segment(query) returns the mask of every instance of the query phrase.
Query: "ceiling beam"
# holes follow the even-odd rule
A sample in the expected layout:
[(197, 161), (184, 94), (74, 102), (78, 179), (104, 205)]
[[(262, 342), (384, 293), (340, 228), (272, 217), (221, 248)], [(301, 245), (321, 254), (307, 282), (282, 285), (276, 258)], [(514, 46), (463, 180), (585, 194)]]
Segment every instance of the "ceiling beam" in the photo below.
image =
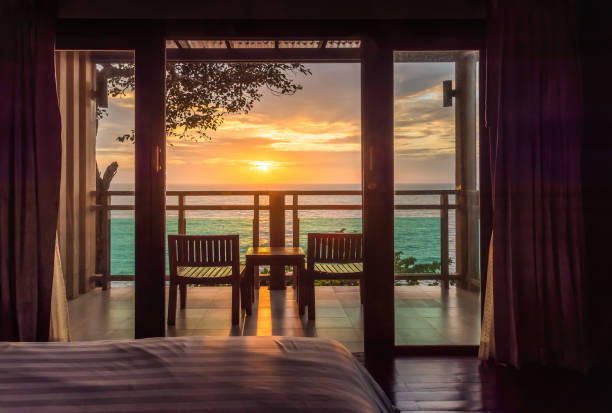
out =
[(356, 48), (354, 49), (326, 49), (316, 48), (310, 49), (286, 48), (272, 49), (268, 49), (167, 49), (167, 61), (174, 61), (231, 62), (360, 62), (361, 56), (361, 50)]

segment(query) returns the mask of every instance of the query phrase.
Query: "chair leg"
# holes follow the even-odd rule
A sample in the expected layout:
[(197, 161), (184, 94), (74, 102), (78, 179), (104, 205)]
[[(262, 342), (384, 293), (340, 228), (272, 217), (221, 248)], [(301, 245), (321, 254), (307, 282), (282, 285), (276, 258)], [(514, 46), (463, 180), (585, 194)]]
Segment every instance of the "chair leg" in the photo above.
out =
[(247, 293), (247, 289), (245, 273), (243, 272), (240, 277), (240, 294), (241, 306), (241, 310), (245, 310), (246, 309)]
[(365, 288), (364, 284), (363, 277), (362, 277), (359, 282), (360, 296), (362, 306), (363, 305), (365, 301), (364, 296), (365, 298)]
[(293, 266), (293, 273), (294, 279), (293, 288), (294, 296), (298, 305), (299, 305), (299, 290), (298, 283), (299, 277), (298, 270), (298, 266)]
[(315, 318), (315, 285), (313, 276), (309, 273), (307, 276), (308, 282), (307, 280), (308, 286), (308, 319), (310, 320), (314, 320)]
[(300, 316), (304, 315), (305, 311), (306, 304), (306, 300), (305, 281), (304, 283), (305, 274), (302, 268), (297, 268), (298, 274), (296, 283), (298, 290), (297, 292), (298, 296), (298, 302), (299, 314)]
[(175, 324), (176, 315), (177, 293), (177, 284), (172, 282), (170, 283), (169, 294), (168, 309), (167, 324), (171, 326)]
[(255, 272), (259, 273), (259, 267), (257, 266), (253, 266), (249, 271), (250, 278), (251, 296), (251, 302), (253, 303), (255, 300), (255, 289), (259, 287), (259, 283), (258, 285), (259, 279), (259, 275), (255, 276)]
[(239, 284), (240, 282), (239, 275), (234, 277), (232, 284), (232, 324), (239, 324), (240, 306), (240, 291)]
[(252, 312), (252, 308), (254, 299), (253, 275), (254, 270), (252, 266), (247, 265), (246, 270), (245, 268), (246, 273), (244, 278), (245, 282), (245, 288), (246, 310), (246, 314), (251, 316)]
[(186, 308), (187, 290), (187, 285), (183, 283), (181, 283), (179, 287), (180, 297), (180, 309), (184, 309)]

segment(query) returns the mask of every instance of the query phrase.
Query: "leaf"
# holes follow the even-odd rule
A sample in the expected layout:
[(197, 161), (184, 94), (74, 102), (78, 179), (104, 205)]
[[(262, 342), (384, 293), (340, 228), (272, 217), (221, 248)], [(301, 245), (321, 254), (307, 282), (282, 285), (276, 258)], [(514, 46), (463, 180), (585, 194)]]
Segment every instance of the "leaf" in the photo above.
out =
[[(195, 141), (210, 140), (209, 132), (217, 130), (222, 124), (225, 116), (229, 114), (247, 114), (262, 97), (264, 88), (277, 96), (294, 94), (303, 87), (295, 82), (297, 74), (307, 76), (312, 72), (300, 63), (278, 63), (272, 64), (250, 63), (210, 63), (168, 62), (166, 68), (166, 135)], [(130, 63), (107, 63), (97, 65), (98, 75), (107, 78), (109, 95), (113, 97), (126, 96), (128, 92), (134, 91), (135, 82), (134, 75), (134, 65)], [(134, 131), (116, 138), (121, 142), (134, 142)], [(108, 111), (97, 107), (98, 120), (108, 115)]]

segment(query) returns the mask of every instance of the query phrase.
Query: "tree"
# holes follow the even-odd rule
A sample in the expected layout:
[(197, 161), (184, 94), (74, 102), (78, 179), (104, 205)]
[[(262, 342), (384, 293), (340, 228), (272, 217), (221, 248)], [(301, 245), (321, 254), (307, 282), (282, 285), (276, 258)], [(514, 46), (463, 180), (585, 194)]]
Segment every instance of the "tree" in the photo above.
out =
[[(294, 63), (289, 64), (283, 63), (268, 64), (248, 63), (186, 63), (168, 62), (166, 68), (166, 135), (195, 140), (209, 140), (210, 136), (207, 131), (216, 130), (223, 122), (224, 116), (228, 114), (246, 114), (252, 109), (255, 102), (261, 99), (264, 87), (275, 95), (293, 95), (303, 87), (294, 80), (296, 74), (310, 75), (311, 71), (302, 64)], [(107, 78), (108, 94), (113, 97), (121, 96), (135, 89), (134, 66), (130, 63), (106, 63), (97, 65), (98, 75)], [(119, 142), (134, 141), (134, 130), (116, 138)], [(97, 115), (100, 119), (108, 113), (104, 108), (98, 108)]]

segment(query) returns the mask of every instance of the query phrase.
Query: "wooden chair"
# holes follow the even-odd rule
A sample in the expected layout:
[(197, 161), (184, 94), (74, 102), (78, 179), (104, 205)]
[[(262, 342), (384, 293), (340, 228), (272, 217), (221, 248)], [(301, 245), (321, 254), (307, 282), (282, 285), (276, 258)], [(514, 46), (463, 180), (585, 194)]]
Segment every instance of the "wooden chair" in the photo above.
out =
[(180, 292), (180, 309), (186, 308), (187, 284), (206, 285), (213, 285), (232, 284), (232, 324), (238, 324), (239, 318), (241, 297), (240, 292), (241, 275), (244, 268), (240, 266), (239, 245), (239, 235), (209, 236), (177, 235), (168, 235), (169, 260), (170, 272), (170, 284), (167, 325), (175, 325), (177, 297), (177, 287)]
[(316, 280), (359, 280), (360, 294), (361, 303), (363, 303), (364, 293), (363, 266), (363, 234), (328, 233), (308, 233), (307, 268), (306, 275), (301, 288), (305, 293), (299, 305), (300, 314), (304, 313), (305, 305), (308, 304), (308, 319), (315, 319), (315, 290), (314, 285)]

